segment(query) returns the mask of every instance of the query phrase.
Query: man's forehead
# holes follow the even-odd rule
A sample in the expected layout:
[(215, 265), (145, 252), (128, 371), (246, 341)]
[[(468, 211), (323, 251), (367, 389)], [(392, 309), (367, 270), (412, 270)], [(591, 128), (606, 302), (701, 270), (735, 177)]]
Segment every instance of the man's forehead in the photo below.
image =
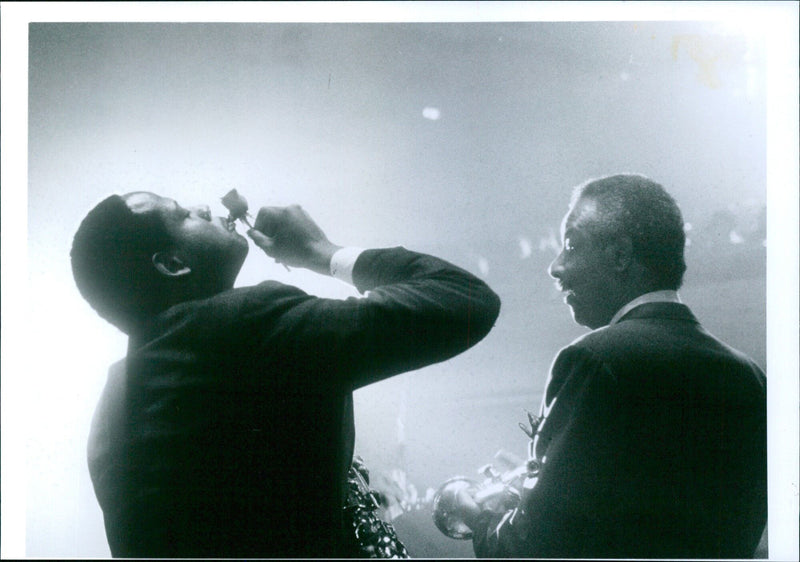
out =
[(577, 200), (564, 218), (562, 224), (562, 234), (569, 230), (581, 228), (585, 224), (596, 221), (599, 214), (598, 205), (595, 199), (587, 197)]

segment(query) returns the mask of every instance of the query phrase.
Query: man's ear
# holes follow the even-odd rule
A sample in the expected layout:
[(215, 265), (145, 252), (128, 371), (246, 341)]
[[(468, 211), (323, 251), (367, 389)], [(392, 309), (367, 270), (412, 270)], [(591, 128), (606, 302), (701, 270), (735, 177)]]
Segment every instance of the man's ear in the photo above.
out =
[(172, 251), (161, 251), (155, 253), (152, 257), (152, 262), (157, 271), (163, 275), (169, 277), (180, 277), (191, 273), (191, 268), (178, 256)]
[(623, 235), (616, 238), (608, 245), (607, 249), (613, 267), (618, 271), (625, 271), (630, 267), (633, 261), (633, 246), (631, 238)]

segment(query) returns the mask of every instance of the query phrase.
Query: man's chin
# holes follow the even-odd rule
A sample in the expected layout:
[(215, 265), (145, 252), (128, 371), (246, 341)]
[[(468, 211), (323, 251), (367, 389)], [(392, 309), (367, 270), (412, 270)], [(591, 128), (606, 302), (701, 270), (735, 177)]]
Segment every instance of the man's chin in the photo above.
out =
[(237, 240), (235, 246), (232, 248), (225, 261), (227, 265), (225, 269), (230, 272), (231, 285), (238, 276), (244, 264), (249, 251), (249, 245), (245, 238), (239, 237), (243, 240)]
[(583, 315), (582, 317), (581, 305), (577, 300), (574, 294), (570, 291), (565, 294), (563, 298), (564, 303), (568, 305), (570, 309), (573, 319), (577, 324), (583, 325), (582, 321)]
[(236, 249), (237, 253), (241, 255), (241, 261), (243, 262), (249, 252), (249, 244), (247, 238), (237, 232), (234, 233), (235, 239)]
[(576, 311), (574, 307), (570, 307), (571, 311), (571, 314), (574, 322), (579, 325), (588, 327), (581, 318), (580, 313), (576, 313)]
[(239, 256), (237, 260), (238, 266), (236, 269), (238, 276), (238, 272), (242, 267), (249, 252), (249, 246), (245, 239), (245, 243), (241, 250)]
[(589, 318), (584, 315), (578, 305), (577, 308), (574, 304), (570, 304), (571, 314), (572, 312), (573, 321), (577, 324), (587, 328), (593, 330), (600, 327), (605, 324), (594, 319)]

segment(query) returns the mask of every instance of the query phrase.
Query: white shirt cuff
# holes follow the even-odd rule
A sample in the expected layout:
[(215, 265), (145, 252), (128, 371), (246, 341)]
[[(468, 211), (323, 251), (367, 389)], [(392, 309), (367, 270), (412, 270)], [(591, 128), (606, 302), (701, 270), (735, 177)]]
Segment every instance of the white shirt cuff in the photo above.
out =
[(334, 253), (331, 259), (330, 266), (330, 274), (335, 278), (352, 285), (353, 283), (352, 275), (354, 266), (357, 259), (364, 249), (356, 247), (344, 247)]

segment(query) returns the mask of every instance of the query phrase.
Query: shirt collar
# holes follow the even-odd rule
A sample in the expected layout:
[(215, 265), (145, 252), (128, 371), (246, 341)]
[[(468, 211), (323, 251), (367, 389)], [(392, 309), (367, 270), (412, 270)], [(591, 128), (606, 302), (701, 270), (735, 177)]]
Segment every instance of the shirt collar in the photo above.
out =
[(682, 302), (677, 292), (673, 290), (660, 290), (644, 294), (634, 299), (622, 307), (612, 318), (609, 325), (615, 324), (627, 313), (634, 308), (647, 303), (663, 302), (678, 303)]

